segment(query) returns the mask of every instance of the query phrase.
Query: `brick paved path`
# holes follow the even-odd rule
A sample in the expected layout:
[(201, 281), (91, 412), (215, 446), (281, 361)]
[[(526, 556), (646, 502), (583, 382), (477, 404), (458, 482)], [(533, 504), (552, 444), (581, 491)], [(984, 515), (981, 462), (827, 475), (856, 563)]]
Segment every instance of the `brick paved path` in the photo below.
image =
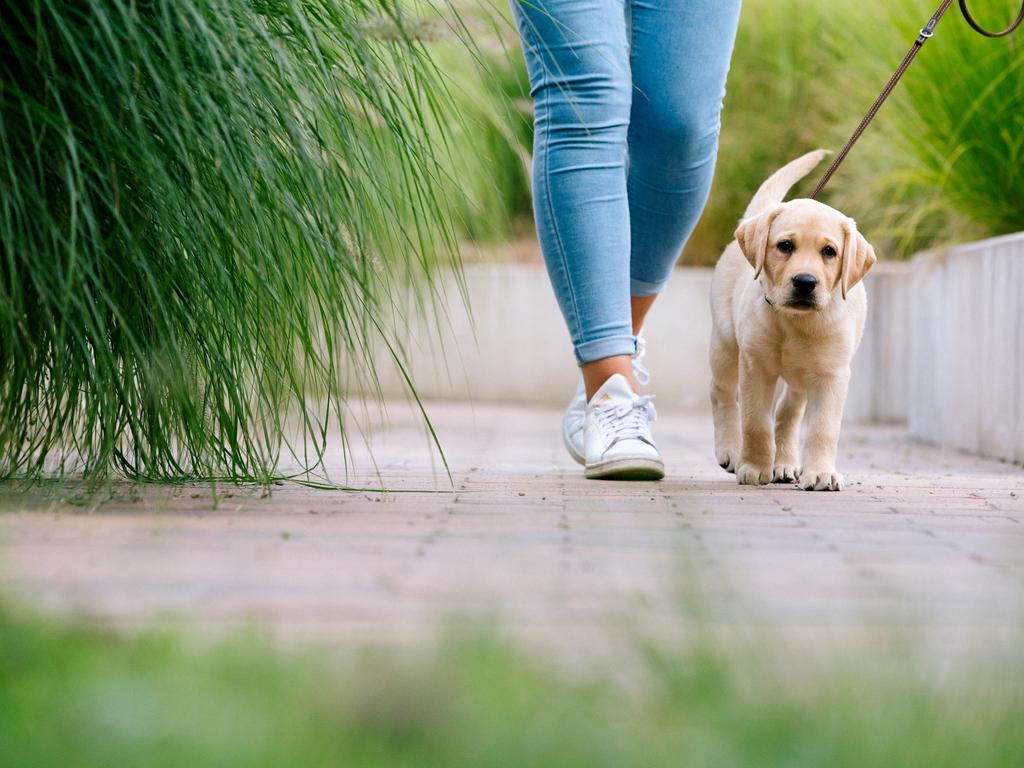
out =
[[(430, 409), (454, 472), (454, 486), (435, 474), (423, 429), (403, 403), (391, 408), (392, 428), (374, 434), (375, 458), (391, 493), (318, 491), (294, 486), (276, 488), (271, 498), (237, 490), (213, 512), (206, 488), (152, 489), (134, 500), (129, 493), (92, 511), (33, 499), (7, 499), (0, 514), (0, 581), (5, 591), (32, 605), (131, 626), (170, 615), (203, 632), (254, 620), (284, 636), (345, 641), (421, 641), (454, 617), (489, 618), (502, 631), (545, 649), (601, 657), (633, 631), (669, 635), (685, 627), (694, 609), (716, 624), (771, 625), (814, 644), (871, 637), (875, 627), (903, 626), (940, 649), (980, 639), (993, 644), (1019, 630), (1024, 582), (1024, 470), (909, 443), (895, 427), (856, 428), (845, 431), (841, 456), (850, 489), (840, 494), (811, 494), (790, 487), (740, 488), (713, 463), (709, 420), (703, 416), (664, 416), (655, 427), (670, 474), (664, 482), (628, 484), (586, 481), (561, 449), (557, 413), (490, 406), (433, 405)], [(350, 482), (379, 484), (364, 456)], [(343, 467), (340, 449), (331, 462)]]

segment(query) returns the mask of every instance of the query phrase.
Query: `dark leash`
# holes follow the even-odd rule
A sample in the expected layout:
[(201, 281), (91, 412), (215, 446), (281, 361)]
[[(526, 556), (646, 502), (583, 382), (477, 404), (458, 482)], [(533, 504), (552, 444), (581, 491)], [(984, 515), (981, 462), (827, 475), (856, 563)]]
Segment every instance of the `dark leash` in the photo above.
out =
[[(864, 132), (927, 41), (934, 35), (935, 28), (954, 0), (945, 0), (921, 31), (900, 65), (845, 145), (828, 168), (810, 198), (815, 199), (821, 193), (837, 169), (842, 163), (854, 145)], [(970, 12), (966, 0), (959, 0), (960, 9), (967, 23), (980, 34), (990, 38), (997, 38), (1012, 34), (1024, 21), (1024, 1), (1015, 20), (1005, 30), (993, 32), (982, 27)]]

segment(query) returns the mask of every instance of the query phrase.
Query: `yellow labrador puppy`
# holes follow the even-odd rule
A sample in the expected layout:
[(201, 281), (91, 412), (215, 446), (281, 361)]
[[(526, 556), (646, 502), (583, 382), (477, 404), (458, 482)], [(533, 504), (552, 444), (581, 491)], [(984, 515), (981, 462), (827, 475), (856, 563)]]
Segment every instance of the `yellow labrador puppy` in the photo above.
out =
[[(862, 337), (866, 315), (866, 293), (860, 281), (876, 261), (875, 251), (858, 231), (854, 220), (821, 203), (805, 199), (781, 202), (791, 187), (819, 163), (826, 153), (819, 149), (788, 164), (769, 178), (757, 192), (737, 230), (736, 241), (728, 246), (715, 268), (711, 292), (713, 327), (710, 353), (713, 376), (712, 393), (716, 457), (722, 467), (735, 474), (740, 485), (793, 481), (806, 490), (841, 490), (844, 482), (836, 467), (837, 444), (850, 374), (850, 361)], [(776, 408), (776, 389), (780, 377), (786, 385)], [(800, 442), (801, 421), (807, 421), (802, 448)]]

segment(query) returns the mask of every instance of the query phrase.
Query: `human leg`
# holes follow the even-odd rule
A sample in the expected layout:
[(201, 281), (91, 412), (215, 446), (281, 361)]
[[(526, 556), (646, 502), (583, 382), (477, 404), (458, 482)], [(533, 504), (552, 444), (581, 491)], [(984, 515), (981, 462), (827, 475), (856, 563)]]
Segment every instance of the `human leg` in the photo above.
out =
[(629, 306), (629, 209), (626, 186), (626, 144), (629, 122), (631, 91), (624, 0), (512, 0), (527, 62), (535, 111), (533, 183), (534, 206), (538, 235), (548, 272), (571, 337), (577, 361), (581, 365), (616, 357), (627, 359), (636, 351)]
[(631, 70), (634, 85), (628, 141), (628, 193), (631, 228), (631, 296), (655, 297), (667, 281), (685, 243), (699, 219), (709, 194), (717, 152), (721, 110), (740, 8), (740, 0), (630, 0)]
[[(626, 188), (626, 152), (631, 92), (624, 0), (534, 0), (520, 3), (512, 2), (528, 65), (535, 108), (534, 205), (538, 234), (551, 281), (567, 324), (584, 379), (562, 425), (573, 458), (586, 462), (588, 477), (639, 476), (658, 478), (664, 472), (647, 425), (655, 416), (648, 398), (637, 398), (633, 367), (636, 342), (629, 288), (629, 207)], [(581, 409), (572, 406), (583, 397), (600, 402)], [(585, 430), (587, 450), (578, 444)], [(640, 319), (647, 308), (638, 308)]]

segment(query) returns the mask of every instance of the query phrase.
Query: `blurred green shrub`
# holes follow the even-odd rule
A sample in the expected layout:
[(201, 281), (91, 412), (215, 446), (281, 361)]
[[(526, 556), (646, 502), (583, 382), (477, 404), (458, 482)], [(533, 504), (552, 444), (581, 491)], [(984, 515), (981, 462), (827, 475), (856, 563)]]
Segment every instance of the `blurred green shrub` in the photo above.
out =
[[(826, 198), (859, 220), (885, 258), (905, 258), (920, 248), (1024, 229), (1024, 75), (1024, 29), (1007, 39), (986, 40), (969, 29), (955, 5), (827, 190)], [(683, 254), (683, 264), (713, 264), (733, 233), (738, 219), (760, 182), (787, 161), (815, 147), (839, 150), (938, 4), (928, 0), (745, 0), (729, 79), (715, 182), (706, 212)], [(971, 7), (990, 28), (1002, 29), (1017, 11), (1013, 0), (973, 0)], [(796, 189), (794, 194), (810, 194), (816, 175)], [(525, 95), (525, 73), (520, 71), (516, 92)], [(529, 215), (528, 205), (518, 205), (509, 216)], [(492, 146), (486, 138), (477, 147)]]
[(464, 10), (466, 23), (476, 26), (471, 38), (447, 37), (431, 51), (445, 79), (454, 108), (446, 116), (448, 121), (433, 128), (435, 146), (442, 148), (446, 171), (455, 184), (442, 185), (440, 191), (448, 194), (447, 205), (456, 217), (455, 225), (460, 236), (475, 243), (485, 244), (503, 240), (529, 228), (532, 209), (530, 194), (530, 162), (532, 147), (532, 116), (525, 65), (514, 40), (508, 41), (507, 21), (486, 7)]
[[(987, 40), (968, 28), (955, 4), (828, 188), (823, 198), (857, 219), (883, 258), (907, 258), (918, 250), (942, 244), (1024, 230), (1024, 76), (1024, 29), (1008, 39)], [(684, 263), (713, 265), (754, 190), (773, 170), (799, 154), (819, 146), (839, 151), (938, 4), (929, 0), (863, 0), (746, 0), (729, 81), (717, 176), (707, 212), (684, 254)], [(971, 7), (991, 29), (1003, 29), (1019, 8), (1012, 0), (973, 0)], [(795, 193), (809, 194), (818, 178), (815, 173)]]

